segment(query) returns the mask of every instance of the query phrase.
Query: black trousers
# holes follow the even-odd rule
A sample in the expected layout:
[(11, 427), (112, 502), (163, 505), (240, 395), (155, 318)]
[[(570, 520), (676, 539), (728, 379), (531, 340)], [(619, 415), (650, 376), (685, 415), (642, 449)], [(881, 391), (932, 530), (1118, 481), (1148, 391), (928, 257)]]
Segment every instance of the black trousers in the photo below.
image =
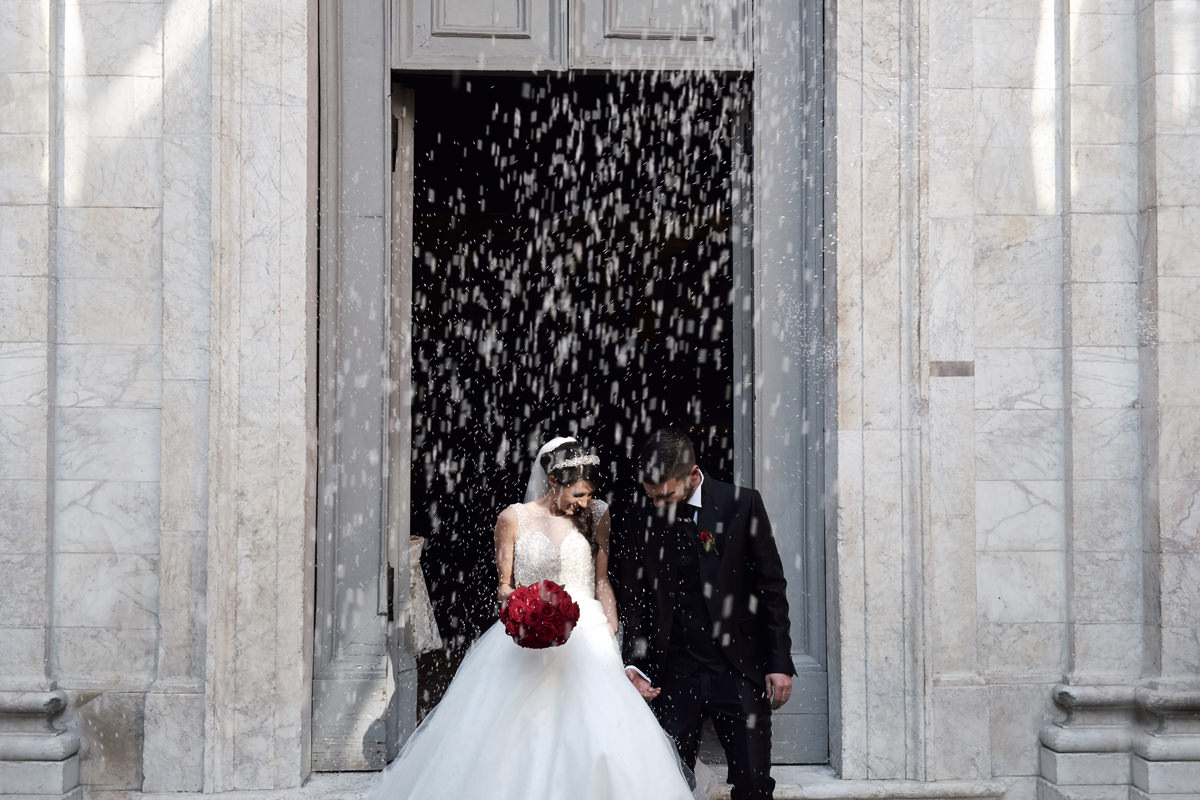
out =
[(651, 704), (662, 727), (674, 740), (681, 758), (691, 770), (695, 768), (703, 719), (710, 718), (724, 749), (728, 763), (728, 780), (732, 787), (731, 800), (770, 800), (775, 784), (770, 775), (771, 710), (762, 690), (731, 667), (719, 674), (703, 668), (689, 675), (670, 673), (660, 682), (662, 692)]

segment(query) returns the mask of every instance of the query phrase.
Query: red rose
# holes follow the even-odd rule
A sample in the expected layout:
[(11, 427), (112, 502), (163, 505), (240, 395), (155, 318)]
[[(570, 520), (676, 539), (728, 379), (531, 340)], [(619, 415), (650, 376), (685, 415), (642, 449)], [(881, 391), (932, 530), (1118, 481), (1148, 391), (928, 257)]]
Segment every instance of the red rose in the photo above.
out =
[(560, 645), (566, 642), (579, 616), (579, 606), (562, 587), (551, 581), (542, 581), (527, 587), (520, 587), (510, 595), (509, 600), (500, 614), (506, 633), (522, 646), (537, 649)]

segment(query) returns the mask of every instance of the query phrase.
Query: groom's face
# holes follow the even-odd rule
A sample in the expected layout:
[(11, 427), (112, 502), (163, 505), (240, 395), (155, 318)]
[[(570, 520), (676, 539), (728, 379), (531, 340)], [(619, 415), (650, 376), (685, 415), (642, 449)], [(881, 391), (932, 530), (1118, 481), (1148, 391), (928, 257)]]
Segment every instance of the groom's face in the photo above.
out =
[(700, 481), (701, 475), (699, 467), (694, 465), (689, 472), (682, 476), (670, 478), (660, 483), (643, 482), (643, 489), (656, 507), (661, 508), (684, 502), (691, 497)]

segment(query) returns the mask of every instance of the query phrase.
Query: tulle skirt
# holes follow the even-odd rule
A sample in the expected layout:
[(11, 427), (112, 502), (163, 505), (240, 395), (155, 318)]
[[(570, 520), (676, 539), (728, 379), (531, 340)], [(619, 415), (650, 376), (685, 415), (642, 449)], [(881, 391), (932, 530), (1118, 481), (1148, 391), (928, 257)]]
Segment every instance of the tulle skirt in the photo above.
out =
[(440, 703), (424, 720), (369, 793), (366, 800), (495, 800), (499, 798), (524, 798), (528, 800), (692, 800), (685, 772), (669, 739), (623, 671), (620, 655), (597, 600), (580, 601), (581, 618), (566, 645), (537, 651), (517, 646), (498, 622), (472, 646)]

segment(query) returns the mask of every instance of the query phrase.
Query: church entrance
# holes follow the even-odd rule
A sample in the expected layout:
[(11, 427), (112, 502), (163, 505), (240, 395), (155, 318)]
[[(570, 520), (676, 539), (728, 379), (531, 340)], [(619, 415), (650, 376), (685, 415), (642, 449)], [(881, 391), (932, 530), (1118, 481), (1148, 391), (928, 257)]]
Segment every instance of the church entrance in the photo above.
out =
[[(425, 572), (441, 632), (458, 650), (495, 619), (492, 594), (479, 588), (496, 585), (491, 528), (500, 509), (521, 499), (537, 443), (555, 435), (575, 435), (599, 451), (612, 477), (601, 493), (620, 505), (641, 488), (635, 477), (635, 456), (647, 432), (667, 424), (689, 429), (709, 473), (730, 481), (738, 468), (737, 434), (746, 414), (738, 327), (745, 285), (744, 210), (735, 206), (735, 188), (749, 181), (749, 156), (740, 149), (749, 102), (739, 81), (716, 75), (609, 74), (539, 77), (438, 76), (404, 81), (413, 91), (415, 110), (413, 176), (411, 534), (425, 537)], [(448, 672), (434, 655), (421, 662), (422, 705), (439, 694)]]
[[(535, 443), (554, 434), (574, 434), (601, 452), (612, 472), (603, 492), (618, 504), (638, 490), (633, 461), (646, 432), (670, 423), (690, 430), (709, 473), (756, 487), (767, 504), (787, 575), (797, 679), (792, 701), (773, 720), (773, 754), (777, 763), (826, 763), (830, 722), (824, 547), (831, 476), (826, 467), (830, 319), (826, 267), (823, 25), (820, 3), (722, 1), (702, 20), (681, 7), (624, 1), (615, 17), (598, 2), (526, 4), (529, 15), (509, 18), (483, 4), (453, 4), (454, 14), (429, 16), (441, 4), (365, 4), (320, 0), (319, 259), (317, 477), (311, 761), (314, 770), (377, 769), (387, 762), (452, 674), (456, 657), (494, 617), (492, 530), (499, 509), (521, 498)], [(411, 587), (428, 586), (445, 648), (416, 658)], [(419, 538), (424, 581), (411, 581)]]

